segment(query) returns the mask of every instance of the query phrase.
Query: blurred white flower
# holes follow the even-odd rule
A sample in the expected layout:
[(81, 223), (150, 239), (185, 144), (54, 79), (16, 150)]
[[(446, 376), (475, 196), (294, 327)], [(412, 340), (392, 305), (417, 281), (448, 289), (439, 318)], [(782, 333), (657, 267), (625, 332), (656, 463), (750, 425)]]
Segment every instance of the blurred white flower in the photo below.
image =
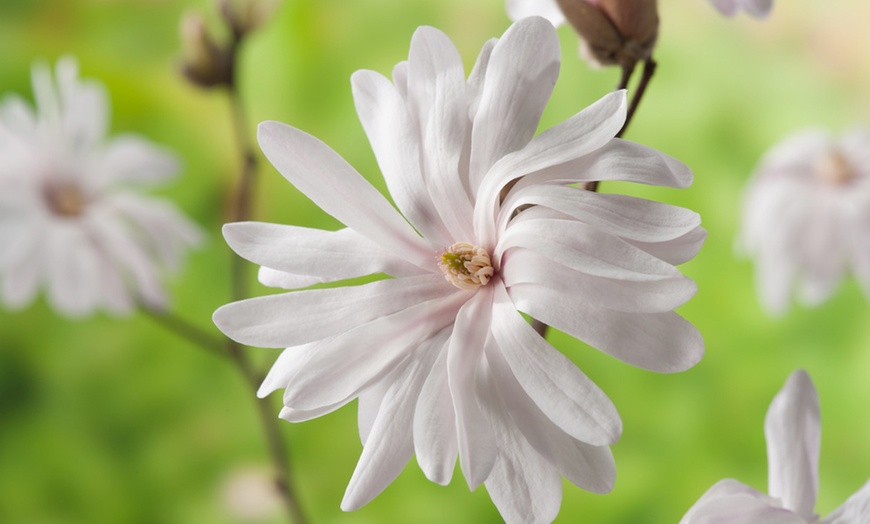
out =
[(241, 522), (259, 522), (274, 519), (282, 507), (281, 495), (276, 485), (273, 474), (265, 468), (254, 466), (244, 466), (233, 471), (223, 480), (219, 495), (222, 505), (230, 517)]
[(814, 510), (818, 487), (818, 467), (820, 444), (820, 420), (818, 396), (810, 378), (805, 371), (799, 370), (792, 373), (781, 391), (774, 397), (765, 419), (765, 433), (767, 444), (769, 467), (769, 494), (762, 493), (733, 479), (719, 481), (704, 494), (681, 520), (682, 524), (870, 524), (870, 481), (824, 519), (820, 520)]
[(173, 155), (134, 135), (105, 139), (108, 114), (107, 97), (101, 84), (79, 80), (76, 62), (71, 57), (58, 61), (55, 80), (45, 63), (33, 67), (33, 86), (37, 108), (33, 110), (17, 96), (7, 96), (0, 104), (0, 243), (0, 279), (2, 283), (2, 301), (8, 308), (21, 308), (32, 301), (40, 286), (45, 286), (50, 304), (61, 313), (80, 317), (102, 307), (114, 313), (128, 313), (140, 300), (152, 307), (161, 307), (166, 301), (160, 278), (161, 269), (176, 269), (185, 250), (200, 241), (200, 231), (169, 202), (136, 194), (134, 186), (152, 186), (171, 178), (177, 169)]
[(443, 33), (425, 26), (413, 35), (408, 61), (396, 65), (392, 81), (373, 71), (359, 71), (351, 77), (356, 107), (399, 214), (384, 197), (328, 146), (299, 130), (273, 121), (260, 124), (259, 142), (268, 159), (292, 184), (348, 228), (333, 231), (251, 222), (225, 225), (225, 239), (238, 254), (261, 265), (260, 282), (289, 289), (381, 273), (393, 276), (366, 284), (298, 291), (241, 301), (220, 308), (213, 318), (223, 332), (244, 344), (285, 348), (261, 387), (260, 396), (285, 387), (283, 418), (297, 422), (322, 416), (359, 397), (359, 431), (365, 447), (341, 505), (346, 511), (361, 507), (385, 489), (414, 454), (428, 479), (444, 485), (450, 481), (458, 453), (461, 469), (472, 490), (483, 481), (503, 517), (510, 522), (550, 522), (560, 510), (562, 475), (585, 490), (605, 493), (613, 487), (615, 468), (609, 446), (618, 440), (622, 426), (614, 405), (596, 385), (531, 327), (520, 311), (572, 335), (628, 363), (659, 372), (678, 372), (693, 366), (703, 355), (703, 342), (697, 330), (673, 311), (695, 294), (696, 286), (673, 266), (694, 257), (705, 237), (697, 213), (628, 196), (591, 193), (565, 184), (601, 180), (621, 180), (677, 187), (689, 186), (693, 175), (682, 163), (649, 148), (613, 138), (625, 119), (625, 92), (611, 94), (559, 125), (533, 137), (558, 75), (560, 52), (554, 28), (541, 18), (528, 18), (513, 25), (501, 39), (486, 43), (467, 81), (458, 51)]
[(744, 197), (742, 223), (737, 245), (738, 250), (754, 258), (756, 266), (756, 286), (763, 305), (770, 313), (778, 315), (788, 310), (793, 287), (797, 287), (797, 297), (804, 305), (815, 306), (829, 298), (850, 268), (870, 297), (870, 128), (855, 128), (838, 140), (821, 130), (805, 131), (787, 138), (766, 154), (748, 186)]
[(717, 9), (723, 14), (730, 17), (736, 15), (737, 12), (742, 9), (752, 16), (761, 19), (766, 18), (769, 14), (773, 5), (773, 0), (710, 0)]

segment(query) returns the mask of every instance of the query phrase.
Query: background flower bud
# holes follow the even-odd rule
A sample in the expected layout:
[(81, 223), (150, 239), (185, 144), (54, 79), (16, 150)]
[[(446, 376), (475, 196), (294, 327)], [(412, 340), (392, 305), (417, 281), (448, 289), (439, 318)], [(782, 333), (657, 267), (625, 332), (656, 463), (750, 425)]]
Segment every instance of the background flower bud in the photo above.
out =
[(630, 65), (650, 57), (658, 36), (657, 0), (556, 0), (568, 20), (582, 38), (588, 58), (601, 65)]
[(224, 19), (237, 37), (251, 32), (263, 25), (273, 14), (277, 8), (278, 4), (278, 0), (220, 0), (220, 12)]
[(219, 85), (228, 85), (231, 80), (231, 62), (227, 51), (216, 43), (206, 29), (204, 20), (200, 14), (191, 12), (184, 15), (182, 19), (180, 29), (183, 54), (182, 72), (189, 81), (201, 87), (211, 87)]

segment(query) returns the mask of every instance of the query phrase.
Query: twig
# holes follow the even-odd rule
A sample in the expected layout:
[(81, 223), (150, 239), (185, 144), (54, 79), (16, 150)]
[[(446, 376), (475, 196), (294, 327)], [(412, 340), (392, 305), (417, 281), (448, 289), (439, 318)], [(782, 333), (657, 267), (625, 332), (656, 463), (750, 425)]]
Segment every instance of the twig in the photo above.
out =
[(140, 309), (144, 314), (168, 330), (213, 354), (223, 357), (227, 357), (226, 345), (223, 337), (216, 336), (211, 333), (168, 311), (159, 311), (148, 306), (144, 306)]

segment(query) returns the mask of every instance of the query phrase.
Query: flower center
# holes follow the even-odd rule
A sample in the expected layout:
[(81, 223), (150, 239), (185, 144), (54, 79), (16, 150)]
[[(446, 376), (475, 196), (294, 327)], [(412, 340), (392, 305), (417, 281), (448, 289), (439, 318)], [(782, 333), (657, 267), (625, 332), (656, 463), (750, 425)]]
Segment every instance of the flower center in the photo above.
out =
[(448, 282), (461, 289), (470, 290), (480, 286), (485, 286), (494, 274), (494, 270), (489, 254), (483, 249), (466, 242), (458, 242), (446, 249), (439, 258), (438, 264)]
[(50, 183), (45, 186), (43, 190), (43, 195), (48, 206), (55, 214), (66, 217), (72, 217), (81, 214), (87, 202), (85, 196), (77, 185), (66, 182), (60, 183)]
[(841, 186), (847, 184), (855, 177), (855, 173), (848, 161), (840, 151), (832, 150), (820, 159), (817, 166), (816, 173), (819, 180), (827, 184), (837, 186)]

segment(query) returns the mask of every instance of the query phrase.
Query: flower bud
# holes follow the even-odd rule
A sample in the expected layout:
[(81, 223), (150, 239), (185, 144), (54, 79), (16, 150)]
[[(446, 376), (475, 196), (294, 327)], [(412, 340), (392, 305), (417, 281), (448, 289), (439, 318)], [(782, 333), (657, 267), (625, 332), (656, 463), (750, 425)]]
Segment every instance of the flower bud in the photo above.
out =
[(650, 58), (658, 35), (657, 0), (556, 0), (567, 19), (583, 39), (583, 50), (590, 60), (602, 66), (611, 65), (631, 66), (636, 63)]
[(261, 26), (270, 18), (277, 8), (278, 4), (278, 0), (220, 0), (220, 11), (224, 19), (237, 37), (239, 37), (257, 29)]
[(231, 61), (227, 51), (218, 45), (208, 33), (202, 16), (197, 13), (188, 13), (182, 19), (180, 28), (182, 45), (184, 57), (181, 70), (188, 80), (201, 87), (211, 87), (221, 85), (228, 85), (231, 81)]

